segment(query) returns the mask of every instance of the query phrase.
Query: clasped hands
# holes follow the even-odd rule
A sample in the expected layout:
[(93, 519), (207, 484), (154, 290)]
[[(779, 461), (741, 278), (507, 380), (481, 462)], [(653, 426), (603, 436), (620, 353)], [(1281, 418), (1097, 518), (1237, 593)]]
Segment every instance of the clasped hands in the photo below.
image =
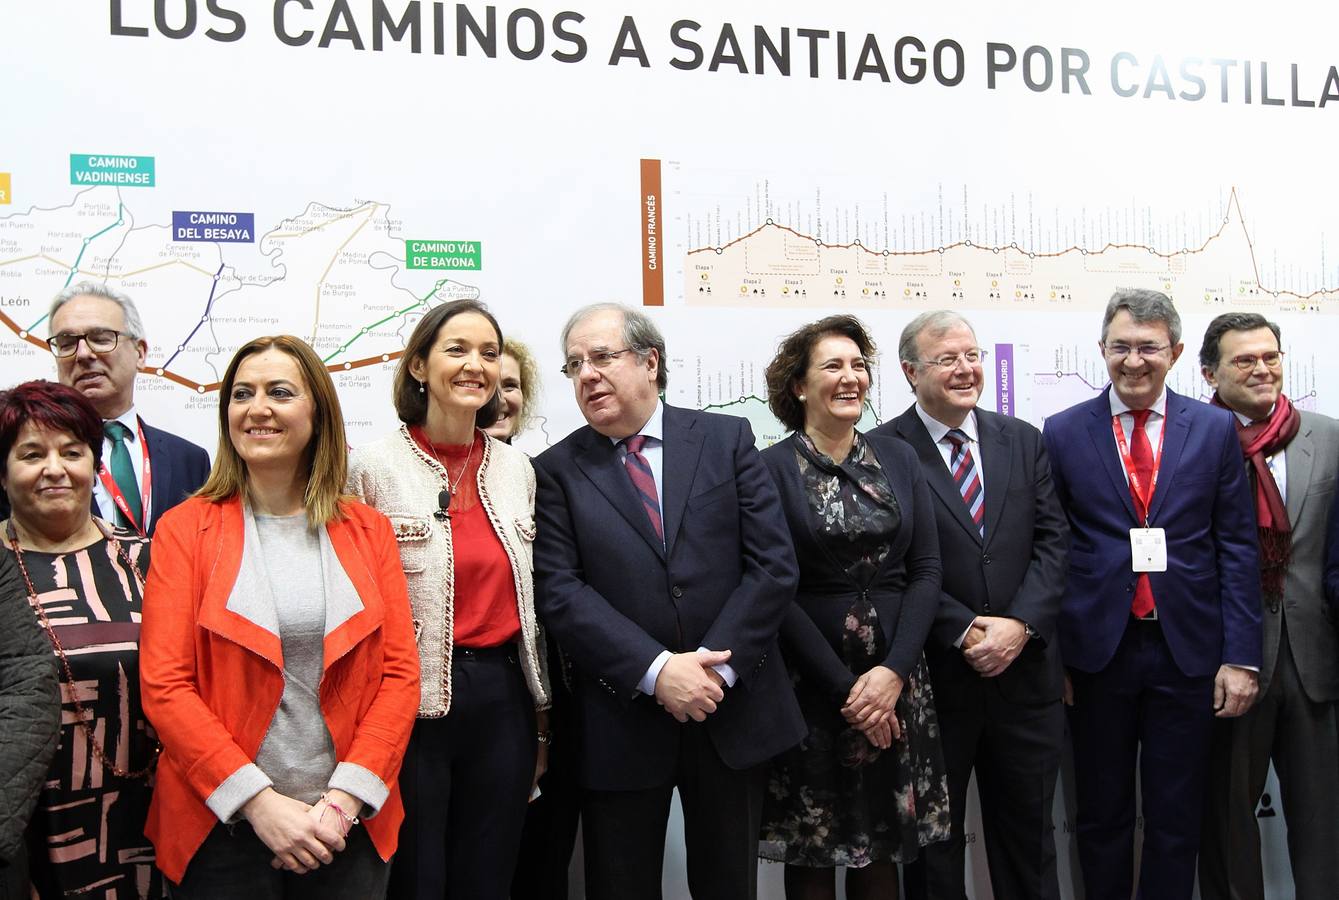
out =
[(841, 712), (847, 723), (861, 732), (872, 745), (882, 750), (888, 749), (894, 740), (900, 740), (902, 736), (902, 723), (897, 719), (895, 706), (905, 685), (902, 677), (888, 667), (880, 665), (872, 668), (860, 676), (850, 690)]
[(994, 677), (1005, 671), (1021, 652), (1028, 639), (1026, 627), (1021, 621), (1012, 618), (988, 616), (978, 616), (974, 620), (961, 644), (964, 657), (976, 672), (985, 677)]
[(346, 815), (351, 817), (363, 806), (360, 801), (343, 791), (332, 789), (319, 801), (311, 806), (268, 787), (242, 806), (242, 813), (262, 842), (275, 854), (270, 866), (301, 874), (305, 874), (333, 861), (334, 854), (343, 850), (350, 823), (344, 819)]
[(700, 650), (671, 655), (659, 672), (654, 687), (654, 694), (656, 701), (682, 724), (690, 719), (700, 722), (717, 709), (717, 705), (724, 699), (724, 678), (711, 667), (728, 663), (731, 655), (729, 650), (719, 651)]

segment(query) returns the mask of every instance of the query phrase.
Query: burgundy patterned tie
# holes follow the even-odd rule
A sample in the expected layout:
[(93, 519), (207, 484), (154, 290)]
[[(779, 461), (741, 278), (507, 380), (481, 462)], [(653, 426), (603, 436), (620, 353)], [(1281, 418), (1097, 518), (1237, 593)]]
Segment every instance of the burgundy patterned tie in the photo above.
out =
[(641, 452), (647, 440), (646, 436), (638, 434), (627, 438), (622, 442), (626, 449), (625, 469), (640, 499), (654, 530), (663, 543), (664, 539), (660, 508), (654, 477), (650, 466), (645, 456)]
[(946, 433), (945, 439), (951, 444), (950, 468), (954, 481), (966, 506), (970, 516), (984, 539), (984, 529), (983, 514), (984, 510), (982, 485), (968, 444), (970, 440), (964, 431), (955, 428)]

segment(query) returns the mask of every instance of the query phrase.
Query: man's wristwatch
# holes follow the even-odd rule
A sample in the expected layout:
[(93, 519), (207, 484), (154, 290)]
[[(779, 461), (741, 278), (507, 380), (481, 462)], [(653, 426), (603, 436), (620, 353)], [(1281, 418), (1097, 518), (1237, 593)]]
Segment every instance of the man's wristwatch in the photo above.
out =
[(1025, 633), (1028, 639), (1036, 639), (1040, 636), (1038, 631), (1032, 626), (1029, 623), (1023, 622)]

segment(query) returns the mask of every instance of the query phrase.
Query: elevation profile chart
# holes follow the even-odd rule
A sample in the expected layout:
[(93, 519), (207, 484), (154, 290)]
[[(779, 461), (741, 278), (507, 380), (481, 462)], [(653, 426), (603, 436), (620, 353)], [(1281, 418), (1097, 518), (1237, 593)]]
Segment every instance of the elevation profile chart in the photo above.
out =
[(1270, 245), (1269, 224), (1249, 220), (1249, 193), (1235, 185), (1207, 186), (1184, 200), (1102, 196), (1099, 183), (1090, 197), (1035, 193), (1025, 185), (973, 184), (886, 172), (881, 185), (879, 176), (772, 174), (691, 166), (674, 160), (640, 160), (643, 304), (760, 309), (839, 307), (854, 311), (949, 308), (1028, 312), (1101, 310), (1114, 289), (1135, 287), (1159, 290), (1173, 297), (1183, 313), (1214, 314), (1228, 308), (1258, 308), (1263, 314), (1339, 312), (1339, 267), (1325, 255), (1323, 232), (1302, 248)]

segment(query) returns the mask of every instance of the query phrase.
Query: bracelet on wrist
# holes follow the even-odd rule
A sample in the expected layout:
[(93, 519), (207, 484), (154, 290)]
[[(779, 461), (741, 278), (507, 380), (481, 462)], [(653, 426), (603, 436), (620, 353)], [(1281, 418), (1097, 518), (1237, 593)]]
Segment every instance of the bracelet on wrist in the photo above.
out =
[(538, 731), (536, 737), (538, 743), (545, 745), (551, 745), (553, 740), (551, 731)]

